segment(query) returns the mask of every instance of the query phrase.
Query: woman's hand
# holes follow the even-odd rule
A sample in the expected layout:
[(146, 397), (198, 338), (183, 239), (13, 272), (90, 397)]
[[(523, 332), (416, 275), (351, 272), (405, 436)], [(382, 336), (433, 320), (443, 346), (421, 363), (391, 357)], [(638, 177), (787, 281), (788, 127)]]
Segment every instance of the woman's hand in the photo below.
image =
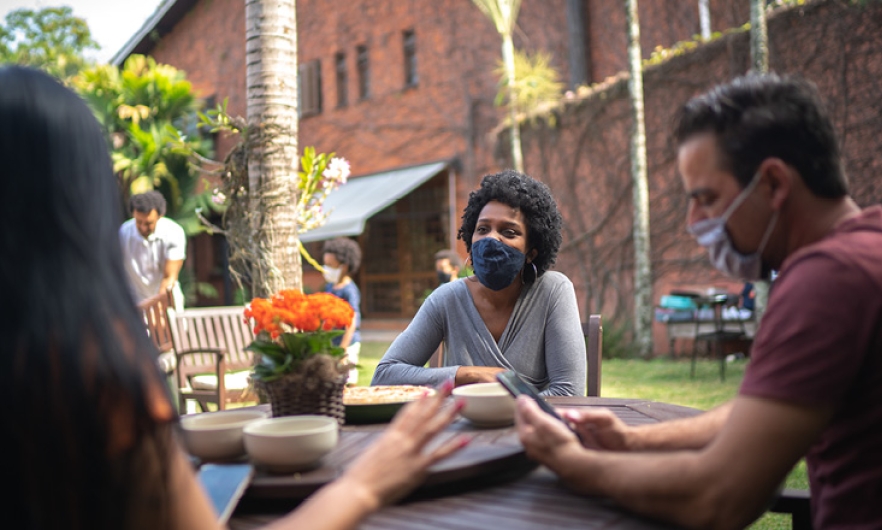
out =
[(478, 383), (496, 382), (496, 374), (506, 371), (506, 368), (496, 367), (472, 366), (460, 366), (457, 370), (455, 377), (455, 382), (456, 386)]
[(420, 484), (424, 479), (429, 467), (467, 445), (472, 438), (460, 435), (430, 450), (425, 450), (429, 442), (451, 422), (462, 407), (458, 404), (443, 405), (453, 388), (453, 381), (448, 381), (438, 389), (435, 396), (427, 396), (404, 407), (397, 415), (384, 434), (357, 459), (339, 481), (356, 494), (362, 494), (373, 509), (400, 499)]

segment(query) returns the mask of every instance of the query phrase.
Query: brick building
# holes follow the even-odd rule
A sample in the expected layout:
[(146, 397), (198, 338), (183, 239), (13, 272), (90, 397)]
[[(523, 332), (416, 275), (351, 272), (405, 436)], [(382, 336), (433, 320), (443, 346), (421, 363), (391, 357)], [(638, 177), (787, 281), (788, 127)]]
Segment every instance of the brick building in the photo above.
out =
[[(409, 317), (416, 311), (422, 292), (434, 285), (432, 254), (442, 248), (455, 245), (459, 217), (469, 193), (484, 175), (505, 165), (503, 149), (491, 133), (501, 122), (504, 112), (494, 104), (498, 81), (493, 72), (500, 58), (500, 39), (491, 22), (468, 0), (378, 0), (364, 1), (298, 0), (297, 9), (301, 96), (299, 146), (313, 145), (320, 152), (334, 151), (350, 161), (355, 175), (379, 183), (395, 171), (408, 174), (407, 184), (388, 184), (393, 204), (381, 203), (362, 222), (339, 233), (357, 237), (365, 253), (364, 266), (356, 279), (363, 293), (363, 310), (366, 317)], [(168, 0), (113, 59), (119, 65), (130, 53), (143, 53), (185, 71), (201, 97), (219, 101), (228, 98), (230, 114), (245, 115), (245, 17), (243, 0)], [(554, 66), (569, 86), (597, 82), (626, 68), (625, 12), (621, 0), (523, 0), (514, 42), (518, 49), (551, 53)], [(668, 47), (699, 32), (698, 1), (654, 0), (640, 3), (643, 55), (648, 58), (655, 46)], [(206, 237), (193, 241), (193, 258), (198, 278), (218, 283), (219, 241)], [(731, 0), (710, 0), (712, 29), (718, 31), (745, 23), (748, 18), (748, 3)], [(232, 140), (220, 138), (217, 147), (219, 159), (230, 149)], [(544, 174), (527, 164), (534, 177), (544, 179)], [(304, 281), (315, 286), (317, 280), (307, 272)], [(557, 267), (572, 277), (578, 271)]]

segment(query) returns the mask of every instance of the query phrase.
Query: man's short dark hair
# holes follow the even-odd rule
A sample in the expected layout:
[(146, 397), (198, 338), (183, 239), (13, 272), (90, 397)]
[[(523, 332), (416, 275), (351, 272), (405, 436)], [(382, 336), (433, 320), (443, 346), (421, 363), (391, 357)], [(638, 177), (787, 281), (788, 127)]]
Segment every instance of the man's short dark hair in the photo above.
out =
[(444, 259), (449, 260), (450, 265), (458, 269), (462, 268), (462, 261), (459, 255), (455, 251), (448, 249), (437, 251), (434, 256), (435, 262)]
[(762, 161), (770, 157), (779, 158), (796, 170), (812, 193), (823, 198), (839, 198), (848, 194), (847, 183), (842, 166), (839, 144), (831, 121), (815, 84), (801, 78), (774, 74), (750, 74), (714, 88), (708, 92), (692, 99), (681, 108), (676, 121), (674, 136), (679, 146), (695, 135), (709, 132), (715, 134), (722, 159), (721, 168), (734, 174), (743, 188), (749, 184)]
[(352, 276), (359, 268), (362, 255), (359, 245), (354, 240), (347, 238), (342, 237), (326, 241), (323, 248), (323, 254), (330, 254), (334, 255), (337, 261), (348, 266), (348, 273)]
[(130, 207), (133, 213), (136, 211), (141, 213), (148, 214), (155, 209), (160, 216), (164, 216), (166, 212), (166, 200), (160, 192), (156, 191), (150, 191), (144, 193), (133, 195), (130, 199)]

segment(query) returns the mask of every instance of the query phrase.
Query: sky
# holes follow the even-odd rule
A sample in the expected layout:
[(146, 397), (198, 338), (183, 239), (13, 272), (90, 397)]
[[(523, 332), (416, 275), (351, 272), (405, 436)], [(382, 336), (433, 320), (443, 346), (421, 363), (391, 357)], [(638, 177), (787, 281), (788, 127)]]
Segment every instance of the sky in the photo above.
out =
[(0, 0), (0, 21), (5, 22), (6, 15), (11, 11), (21, 8), (38, 9), (48, 7), (70, 6), (75, 16), (85, 19), (91, 31), (93, 39), (102, 47), (99, 51), (90, 51), (87, 55), (101, 62), (107, 62), (140, 28), (153, 13), (162, 0)]

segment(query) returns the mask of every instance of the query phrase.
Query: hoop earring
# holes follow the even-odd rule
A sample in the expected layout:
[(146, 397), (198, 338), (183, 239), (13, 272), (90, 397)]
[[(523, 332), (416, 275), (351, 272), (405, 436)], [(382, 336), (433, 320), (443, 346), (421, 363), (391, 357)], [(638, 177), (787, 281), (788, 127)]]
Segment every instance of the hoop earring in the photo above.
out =
[(471, 254), (469, 254), (463, 265), (463, 267), (467, 267), (469, 264), (471, 260)]
[[(535, 282), (538, 278), (538, 271), (536, 266), (534, 262), (529, 263), (533, 266), (534, 273), (534, 277), (532, 281), (529, 283), (535, 283)], [(522, 285), (524, 285), (527, 283), (525, 279), (525, 274), (522, 273)]]

